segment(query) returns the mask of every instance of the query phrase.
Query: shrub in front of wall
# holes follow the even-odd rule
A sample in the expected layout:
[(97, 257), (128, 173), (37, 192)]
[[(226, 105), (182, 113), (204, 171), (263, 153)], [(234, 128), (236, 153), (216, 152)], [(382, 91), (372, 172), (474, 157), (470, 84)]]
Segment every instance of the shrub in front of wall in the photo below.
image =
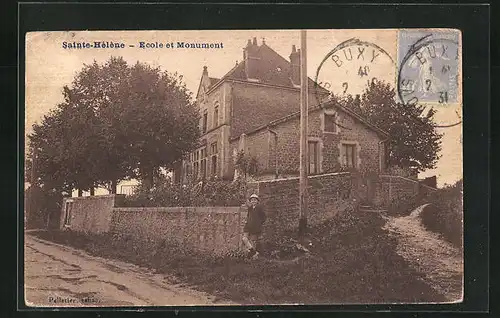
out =
[(124, 206), (133, 207), (162, 207), (185, 206), (239, 206), (245, 202), (246, 190), (246, 183), (241, 178), (234, 181), (225, 180), (217, 178), (212, 178), (207, 180), (182, 184), (176, 184), (166, 177), (164, 180), (160, 180), (153, 188), (149, 189), (145, 187), (139, 186), (134, 194), (125, 198)]
[(246, 182), (240, 178), (234, 181), (228, 181), (216, 179), (209, 180), (204, 184), (204, 188), (202, 194), (206, 198), (205, 202), (210, 206), (239, 206), (245, 202), (246, 196)]
[(418, 195), (413, 195), (407, 194), (402, 196), (394, 198), (391, 201), (388, 208), (388, 214), (392, 216), (405, 216), (410, 215), (413, 210), (423, 203), (422, 201), (422, 197)]
[(445, 239), (457, 247), (462, 248), (463, 220), (462, 191), (462, 184), (460, 180), (457, 184), (443, 189), (439, 189), (433, 197), (432, 204), (425, 207), (421, 214), (422, 224), (429, 230), (438, 233)]

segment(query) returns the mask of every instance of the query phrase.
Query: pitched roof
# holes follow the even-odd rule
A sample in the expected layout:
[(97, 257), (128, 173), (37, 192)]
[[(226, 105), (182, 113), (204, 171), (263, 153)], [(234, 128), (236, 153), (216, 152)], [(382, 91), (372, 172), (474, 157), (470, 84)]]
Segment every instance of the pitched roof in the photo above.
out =
[(209, 89), (215, 85), (216, 83), (220, 81), (220, 79), (219, 78), (209, 77), (210, 83), (210, 84), (208, 88)]
[[(281, 86), (298, 89), (291, 80), (292, 63), (280, 55), (265, 43), (255, 46), (253, 54), (259, 58), (256, 68), (253, 74), (258, 83)], [(225, 79), (230, 79), (242, 81), (248, 81), (245, 67), (247, 62), (244, 59), (243, 61), (234, 66), (229, 72), (217, 81), (221, 81)], [(312, 79), (308, 77), (308, 85), (310, 89), (317, 89), (325, 94), (329, 93), (327, 90), (317, 85)], [(210, 86), (213, 87), (214, 83)]]

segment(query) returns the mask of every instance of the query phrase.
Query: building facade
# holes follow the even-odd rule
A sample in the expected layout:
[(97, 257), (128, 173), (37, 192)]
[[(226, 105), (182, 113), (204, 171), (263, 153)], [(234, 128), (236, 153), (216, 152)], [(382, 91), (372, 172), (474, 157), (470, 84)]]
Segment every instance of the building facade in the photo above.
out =
[[(215, 177), (233, 178), (235, 171), (235, 159), (239, 150), (258, 159), (258, 169), (261, 174), (273, 174), (277, 171), (282, 175), (298, 172), (299, 164), (300, 69), (300, 51), (293, 46), (288, 60), (282, 57), (264, 42), (260, 46), (254, 37), (243, 50), (243, 60), (235, 65), (226, 75), (219, 79), (208, 76), (208, 68), (204, 66), (196, 99), (201, 115), (199, 126), (202, 134), (200, 138), (199, 147), (185, 158), (174, 170), (174, 179), (178, 182), (190, 178), (199, 179)], [(380, 170), (385, 168), (385, 142), (388, 138), (387, 134), (351, 111), (328, 101), (329, 93), (308, 78), (309, 122), (309, 169), (311, 174), (318, 174), (336, 171), (342, 166)]]

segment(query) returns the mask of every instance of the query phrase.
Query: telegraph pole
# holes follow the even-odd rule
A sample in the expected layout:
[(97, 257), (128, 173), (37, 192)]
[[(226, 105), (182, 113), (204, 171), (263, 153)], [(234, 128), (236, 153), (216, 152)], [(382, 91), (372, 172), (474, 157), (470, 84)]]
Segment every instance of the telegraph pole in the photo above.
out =
[(307, 193), (308, 181), (308, 143), (307, 139), (308, 133), (308, 84), (307, 67), (306, 44), (306, 31), (302, 29), (300, 35), (301, 41), (300, 64), (301, 87), (300, 94), (300, 166), (299, 170), (300, 174), (299, 191), (300, 200), (299, 207), (299, 237), (303, 237), (307, 228), (308, 204), (308, 197)]

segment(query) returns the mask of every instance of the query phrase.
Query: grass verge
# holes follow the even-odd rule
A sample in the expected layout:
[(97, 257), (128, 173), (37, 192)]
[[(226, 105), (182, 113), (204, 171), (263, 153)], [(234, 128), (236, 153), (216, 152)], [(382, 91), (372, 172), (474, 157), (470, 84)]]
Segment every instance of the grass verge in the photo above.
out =
[(73, 232), (47, 231), (32, 233), (40, 238), (72, 246), (86, 251), (90, 254), (108, 258), (118, 259), (155, 269), (159, 273), (173, 275), (192, 288), (243, 304), (273, 304), (296, 303), (319, 304), (429, 302), (444, 301), (443, 297), (420, 279), (420, 275), (408, 265), (406, 261), (396, 253), (396, 239), (389, 237), (381, 227), (385, 222), (378, 214), (367, 212), (355, 212), (336, 216), (336, 218), (310, 229), (311, 255), (282, 260), (267, 257), (252, 261), (238, 258), (224, 257), (209, 257), (174, 246), (168, 246), (164, 243), (138, 242), (128, 237), (118, 237), (110, 234), (87, 236)]
[(440, 189), (435, 194), (431, 204), (425, 207), (421, 214), (422, 223), (426, 229), (434, 232), (440, 234), (443, 238), (451, 243), (458, 248), (462, 248), (463, 216), (462, 195), (463, 183), (461, 180), (454, 185)]

